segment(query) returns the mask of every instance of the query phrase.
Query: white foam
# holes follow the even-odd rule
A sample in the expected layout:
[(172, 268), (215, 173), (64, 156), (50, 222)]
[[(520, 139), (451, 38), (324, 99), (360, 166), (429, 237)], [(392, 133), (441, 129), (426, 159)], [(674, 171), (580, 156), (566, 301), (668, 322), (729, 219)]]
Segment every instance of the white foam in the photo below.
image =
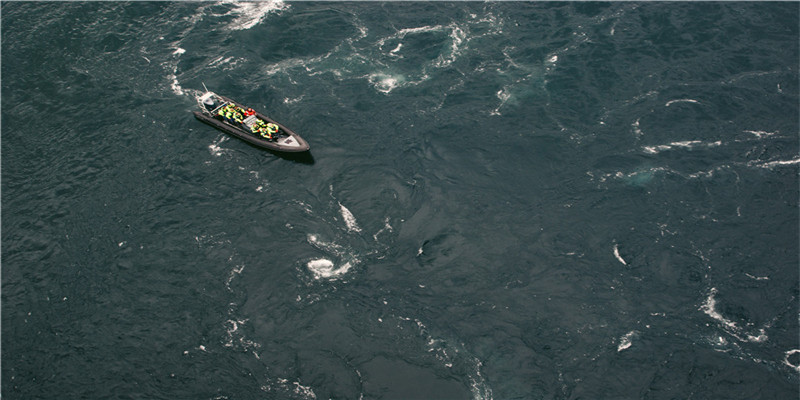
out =
[(772, 136), (778, 133), (778, 132), (757, 131), (749, 130), (745, 130), (744, 133), (749, 133), (755, 136), (760, 139), (763, 137), (767, 137)]
[(178, 80), (176, 74), (172, 73), (167, 77), (172, 81), (170, 86), (173, 92), (178, 95), (184, 95), (184, 91), (180, 85)]
[(620, 338), (620, 342), (617, 349), (618, 352), (622, 351), (631, 347), (632, 343), (632, 339), (635, 337), (636, 333), (635, 331), (631, 331), (624, 335)]
[(290, 384), (288, 379), (282, 378), (277, 378), (277, 387), (273, 388), (272, 385), (264, 385), (260, 388), (264, 391), (270, 392), (268, 391), (278, 390), (286, 392), (291, 392), (305, 399), (313, 400), (318, 399), (316, 395), (313, 391), (310, 386), (306, 386), (302, 385), (299, 381), (295, 381)]
[(361, 232), (361, 228), (358, 225), (355, 218), (351, 212), (343, 205), (339, 201), (340, 211), (342, 216), (349, 231), (356, 232)]
[(455, 24), (452, 24), (448, 27), (452, 30), (449, 36), (452, 40), (449, 53), (446, 57), (444, 54), (440, 54), (436, 61), (433, 65), (436, 67), (446, 67), (452, 64), (457, 58), (460, 53), (460, 47), (466, 37), (465, 32)]
[(247, 30), (257, 25), (263, 21), (269, 13), (287, 9), (289, 5), (280, 0), (270, 0), (266, 1), (249, 2), (235, 1), (227, 1), (223, 2), (234, 5), (234, 7), (227, 15), (233, 14), (238, 16), (227, 26), (232, 30)]
[(786, 352), (785, 355), (784, 359), (784, 363), (791, 368), (793, 368), (796, 372), (800, 373), (800, 363), (798, 363), (798, 365), (791, 364), (790, 360), (789, 359), (792, 355), (800, 353), (800, 349), (794, 349)]
[(505, 86), (500, 90), (496, 93), (496, 97), (500, 100), (500, 104), (489, 114), (491, 115), (502, 115), (499, 111), (508, 101), (508, 100), (512, 98), (512, 94), (509, 87)]
[(330, 243), (322, 241), (316, 234), (308, 234), (307, 237), (308, 242), (317, 248), (326, 252), (331, 253), (339, 257), (344, 256), (344, 249), (340, 246), (334, 243)]
[(764, 280), (769, 280), (769, 277), (765, 276), (763, 277), (759, 277), (752, 275), (748, 273), (745, 273), (745, 275), (752, 279), (759, 281)]
[(741, 341), (757, 342), (758, 343), (768, 340), (764, 327), (758, 330), (758, 335), (753, 335), (742, 331), (742, 329), (733, 321), (726, 318), (716, 310), (716, 301), (715, 296), (717, 292), (717, 288), (711, 288), (710, 292), (704, 303), (700, 308), (703, 311), (709, 316), (720, 323), (727, 332)]
[[(696, 140), (690, 140), (688, 141), (678, 141), (663, 145), (645, 146), (642, 147), (643, 152), (650, 154), (657, 154), (662, 151), (672, 150), (677, 148), (690, 149), (701, 147), (708, 148), (722, 146), (722, 141), (707, 142)], [(635, 128), (638, 129), (638, 119)]]
[(260, 344), (251, 340), (245, 338), (241, 333), (237, 333), (240, 327), (246, 324), (248, 320), (246, 319), (230, 319), (226, 321), (227, 328), (226, 329), (226, 341), (222, 346), (231, 347), (241, 346), (241, 348), (247, 351), (251, 351), (258, 358), (256, 351), (260, 346)]
[(217, 157), (221, 156), (226, 150), (221, 148), (220, 145), (221, 144), (226, 141), (228, 137), (223, 135), (220, 139), (214, 142), (208, 146), (209, 150), (211, 154)]
[(387, 94), (400, 85), (406, 79), (401, 75), (395, 75), (384, 73), (373, 73), (368, 76), (368, 80), (375, 88), (377, 90), (383, 93)]
[(322, 258), (312, 260), (307, 263), (307, 267), (314, 275), (315, 279), (335, 279), (347, 273), (352, 266), (350, 262), (347, 262), (338, 268), (334, 268), (334, 263), (327, 259)]
[(636, 136), (639, 137), (643, 136), (643, 133), (641, 129), (640, 128), (640, 119), (637, 119), (632, 125), (633, 131)]
[(418, 329), (419, 334), (425, 342), (428, 348), (427, 352), (433, 354), (435, 358), (441, 362), (446, 368), (452, 368), (455, 363), (460, 363), (467, 362), (472, 372), (468, 374), (473, 399), (478, 400), (493, 400), (493, 392), (491, 388), (487, 383), (481, 372), (483, 365), (481, 360), (469, 354), (466, 349), (452, 342), (438, 338), (432, 336), (425, 324), (418, 319), (413, 319), (408, 317), (396, 316), (399, 320), (415, 323)]
[(244, 269), (244, 265), (236, 265), (230, 272), (228, 278), (227, 278), (225, 283), (226, 287), (229, 291), (233, 291), (230, 285), (236, 275), (240, 275)]
[(335, 263), (329, 259), (325, 258), (320, 258), (311, 260), (306, 263), (307, 269), (314, 274), (315, 279), (325, 279), (334, 280), (346, 274), (354, 265), (358, 264), (359, 260), (350, 251), (335, 243), (323, 242), (316, 234), (308, 234), (307, 237), (308, 242), (317, 248), (335, 257), (341, 265), (337, 268)]
[(390, 225), (389, 221), (389, 217), (386, 217), (384, 223), (385, 221), (384, 227), (374, 234), (373, 237), (376, 242), (378, 241), (378, 236), (382, 233), (386, 231), (392, 232), (394, 228)]
[[(442, 30), (444, 26), (438, 25), (434, 26), (425, 26), (413, 28), (405, 28), (400, 30), (396, 32), (391, 36), (380, 39), (377, 44), (379, 48), (382, 48), (387, 41), (394, 39), (404, 39), (406, 35), (427, 32)], [(399, 49), (399, 45), (398, 47), (395, 51)]]
[(770, 168), (778, 166), (782, 166), (798, 164), (800, 163), (800, 158), (796, 158), (791, 160), (779, 160), (767, 162), (749, 162), (748, 165), (763, 168)]
[(671, 100), (666, 103), (665, 106), (668, 107), (673, 104), (678, 103), (684, 102), (693, 103), (699, 104), (700, 102), (696, 100), (692, 99), (677, 99), (675, 100)]
[(286, 104), (294, 104), (299, 102), (303, 99), (304, 95), (301, 95), (300, 97), (294, 98), (285, 97), (283, 101), (285, 105)]
[(613, 253), (614, 255), (617, 259), (620, 262), (624, 265), (627, 265), (626, 261), (620, 256), (617, 244), (614, 244), (613, 249)]
[(401, 49), (403, 45), (402, 43), (398, 43), (398, 44), (395, 49), (391, 50), (389, 53), (393, 55), (397, 55), (397, 54)]

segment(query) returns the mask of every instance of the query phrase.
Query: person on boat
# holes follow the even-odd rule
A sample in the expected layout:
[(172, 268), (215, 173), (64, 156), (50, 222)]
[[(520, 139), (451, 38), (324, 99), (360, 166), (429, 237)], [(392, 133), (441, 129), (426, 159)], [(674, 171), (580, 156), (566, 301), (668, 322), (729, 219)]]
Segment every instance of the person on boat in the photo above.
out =
[(255, 114), (255, 112), (252, 108), (248, 108), (245, 112), (245, 116), (250, 116)]

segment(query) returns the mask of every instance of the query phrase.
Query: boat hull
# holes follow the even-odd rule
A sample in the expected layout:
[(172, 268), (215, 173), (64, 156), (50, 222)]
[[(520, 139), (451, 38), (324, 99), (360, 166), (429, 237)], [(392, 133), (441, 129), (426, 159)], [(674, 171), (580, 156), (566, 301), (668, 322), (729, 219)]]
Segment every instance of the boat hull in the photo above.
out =
[[(208, 113), (204, 112), (193, 111), (194, 116), (199, 120), (224, 132), (258, 147), (278, 152), (295, 153), (300, 153), (309, 151), (310, 147), (304, 139), (283, 125), (267, 117), (260, 113), (256, 112), (257, 117), (267, 122), (276, 124), (285, 135), (275, 140), (269, 140), (253, 134), (240, 127), (228, 123), (218, 119)], [(245, 107), (222, 96), (218, 96), (243, 108)]]

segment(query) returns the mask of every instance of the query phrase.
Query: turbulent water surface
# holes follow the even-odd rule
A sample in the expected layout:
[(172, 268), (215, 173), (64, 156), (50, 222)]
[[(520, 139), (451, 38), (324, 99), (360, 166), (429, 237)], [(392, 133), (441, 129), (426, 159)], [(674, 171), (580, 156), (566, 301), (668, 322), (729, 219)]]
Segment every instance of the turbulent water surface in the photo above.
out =
[[(146, 399), (671, 399), (797, 399), (800, 368), (798, 317), (798, 29), (799, 3), (256, 2), (247, 3), (2, 2), (2, 396), (9, 399), (141, 398)], [(198, 122), (190, 113), (203, 83), (286, 124), (310, 142), (311, 156), (297, 160), (261, 150)]]

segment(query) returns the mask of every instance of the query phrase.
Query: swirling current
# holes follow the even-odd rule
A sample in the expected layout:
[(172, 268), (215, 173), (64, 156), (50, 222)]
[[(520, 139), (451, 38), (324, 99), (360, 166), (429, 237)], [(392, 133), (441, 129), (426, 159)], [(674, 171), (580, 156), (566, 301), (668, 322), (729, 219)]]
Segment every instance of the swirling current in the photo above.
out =
[[(800, 9), (797, 2), (14, 2), (2, 2), (2, 398), (11, 399), (145, 398), (166, 399), (797, 399), (799, 370), (798, 62)], [(196, 120), (191, 113), (203, 85), (269, 115), (299, 133), (312, 147), (307, 159), (295, 159), (256, 148)]]

